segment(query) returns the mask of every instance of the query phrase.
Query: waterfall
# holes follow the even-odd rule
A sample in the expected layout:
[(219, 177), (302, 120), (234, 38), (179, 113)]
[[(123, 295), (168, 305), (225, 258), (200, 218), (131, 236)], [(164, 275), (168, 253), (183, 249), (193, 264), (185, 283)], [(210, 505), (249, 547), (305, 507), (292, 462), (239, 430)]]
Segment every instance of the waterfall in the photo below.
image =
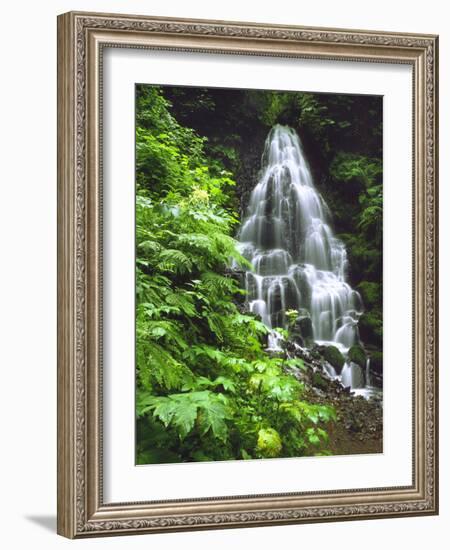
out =
[(345, 245), (333, 233), (329, 208), (316, 188), (298, 134), (288, 126), (276, 125), (271, 130), (266, 140), (262, 160), (261, 175), (251, 194), (247, 214), (239, 231), (240, 251), (252, 265), (252, 270), (246, 271), (245, 280), (249, 310), (259, 315), (264, 323), (272, 330), (268, 347), (277, 348), (279, 339), (275, 329), (287, 327), (286, 310), (306, 310), (311, 319), (313, 338), (317, 343), (332, 343), (344, 351), (359, 340), (358, 320), (363, 310), (361, 296), (345, 281), (348, 263)]
[(370, 357), (367, 357), (366, 362), (365, 378), (366, 386), (370, 387), (372, 384), (370, 369)]
[(344, 387), (349, 387), (353, 389), (351, 390), (365, 388), (366, 384), (364, 374), (360, 366), (352, 362), (346, 362), (342, 370), (341, 377), (341, 382)]

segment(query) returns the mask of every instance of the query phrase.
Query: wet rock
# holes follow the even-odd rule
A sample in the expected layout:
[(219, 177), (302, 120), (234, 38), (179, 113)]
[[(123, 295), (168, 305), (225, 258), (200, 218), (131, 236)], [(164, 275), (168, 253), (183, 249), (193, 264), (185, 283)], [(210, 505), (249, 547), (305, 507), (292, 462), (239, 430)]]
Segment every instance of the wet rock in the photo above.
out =
[(382, 339), (383, 335), (382, 330), (382, 321), (381, 314), (374, 311), (372, 312), (367, 312), (363, 313), (359, 320), (358, 324), (360, 336), (363, 342), (372, 342), (375, 346), (382, 347)]
[(356, 344), (351, 347), (350, 348), (348, 352), (348, 359), (363, 368), (365, 368), (366, 364), (366, 355), (364, 350), (361, 345)]
[(329, 380), (326, 379), (321, 373), (316, 371), (313, 375), (313, 385), (317, 388), (321, 389), (323, 391), (327, 391), (329, 388)]
[(325, 348), (325, 346), (318, 346), (316, 345), (312, 347), (310, 351), (311, 357), (317, 360), (321, 359), (322, 357), (321, 349), (324, 350)]
[(344, 365), (345, 361), (344, 357), (337, 347), (333, 346), (326, 346), (323, 352), (323, 356), (325, 360), (329, 362), (335, 369), (337, 374), (340, 374)]
[(302, 335), (304, 339), (312, 339), (313, 337), (313, 328), (311, 318), (308, 316), (304, 316), (302, 317), (298, 317), (296, 321), (296, 326)]
[(322, 369), (325, 374), (329, 379), (333, 380), (335, 379), (337, 375), (336, 371), (332, 365), (326, 361), (324, 361), (321, 366), (322, 366)]
[(291, 329), (290, 336), (296, 343), (303, 347), (310, 347), (313, 342), (313, 331), (312, 322), (309, 313), (303, 316), (299, 315), (296, 319), (293, 328)]

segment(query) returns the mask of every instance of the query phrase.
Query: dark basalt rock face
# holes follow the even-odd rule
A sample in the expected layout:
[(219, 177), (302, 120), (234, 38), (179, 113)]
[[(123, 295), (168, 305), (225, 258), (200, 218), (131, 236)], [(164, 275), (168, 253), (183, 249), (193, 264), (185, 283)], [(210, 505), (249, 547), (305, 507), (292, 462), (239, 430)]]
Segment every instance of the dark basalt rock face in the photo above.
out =
[(259, 177), (261, 166), (261, 152), (264, 147), (266, 129), (263, 131), (257, 132), (247, 141), (237, 146), (237, 150), (240, 158), (240, 166), (236, 173), (237, 186), (236, 187), (236, 193), (238, 197), (240, 206), (240, 217), (242, 220), (245, 216), (251, 193), (254, 187), (255, 182)]
[(313, 346), (314, 342), (313, 337), (313, 328), (311, 318), (307, 310), (302, 309), (299, 311), (300, 315), (296, 319), (294, 324), (292, 328), (289, 333), (290, 338), (295, 342), (301, 346), (309, 348)]

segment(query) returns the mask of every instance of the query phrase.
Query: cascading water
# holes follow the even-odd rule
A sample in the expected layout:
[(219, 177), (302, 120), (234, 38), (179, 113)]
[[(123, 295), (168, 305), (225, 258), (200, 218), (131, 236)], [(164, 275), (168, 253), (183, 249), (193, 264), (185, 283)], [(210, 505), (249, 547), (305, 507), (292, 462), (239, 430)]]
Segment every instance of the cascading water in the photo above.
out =
[(261, 177), (251, 194), (247, 215), (242, 224), (239, 234), (241, 254), (251, 262), (253, 269), (246, 272), (245, 281), (249, 309), (260, 316), (263, 322), (272, 330), (269, 339), (269, 348), (278, 348), (279, 338), (275, 329), (287, 327), (286, 310), (307, 310), (311, 318), (314, 341), (318, 343), (332, 343), (344, 351), (359, 341), (358, 320), (363, 310), (361, 296), (346, 283), (347, 257), (345, 244), (333, 235), (329, 209), (316, 188), (298, 136), (294, 130), (285, 126), (277, 125), (272, 128), (267, 138), (263, 155)]

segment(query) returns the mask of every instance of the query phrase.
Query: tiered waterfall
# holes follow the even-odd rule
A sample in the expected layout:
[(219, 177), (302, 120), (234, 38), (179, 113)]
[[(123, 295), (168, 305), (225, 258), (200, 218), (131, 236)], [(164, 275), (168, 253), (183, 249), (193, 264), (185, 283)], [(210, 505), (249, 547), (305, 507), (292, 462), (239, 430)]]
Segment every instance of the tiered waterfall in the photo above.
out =
[[(276, 124), (267, 137), (263, 154), (261, 176), (251, 194), (247, 214), (242, 224), (239, 235), (241, 253), (251, 262), (253, 269), (246, 272), (246, 286), (249, 310), (260, 315), (263, 321), (270, 329), (285, 328), (287, 324), (286, 310), (308, 311), (311, 320), (314, 341), (318, 343), (332, 343), (344, 351), (359, 341), (358, 319), (363, 309), (361, 296), (345, 281), (348, 263), (345, 245), (333, 233), (329, 208), (316, 188), (299, 138), (294, 129)], [(276, 348), (278, 339), (273, 331), (268, 345)]]

